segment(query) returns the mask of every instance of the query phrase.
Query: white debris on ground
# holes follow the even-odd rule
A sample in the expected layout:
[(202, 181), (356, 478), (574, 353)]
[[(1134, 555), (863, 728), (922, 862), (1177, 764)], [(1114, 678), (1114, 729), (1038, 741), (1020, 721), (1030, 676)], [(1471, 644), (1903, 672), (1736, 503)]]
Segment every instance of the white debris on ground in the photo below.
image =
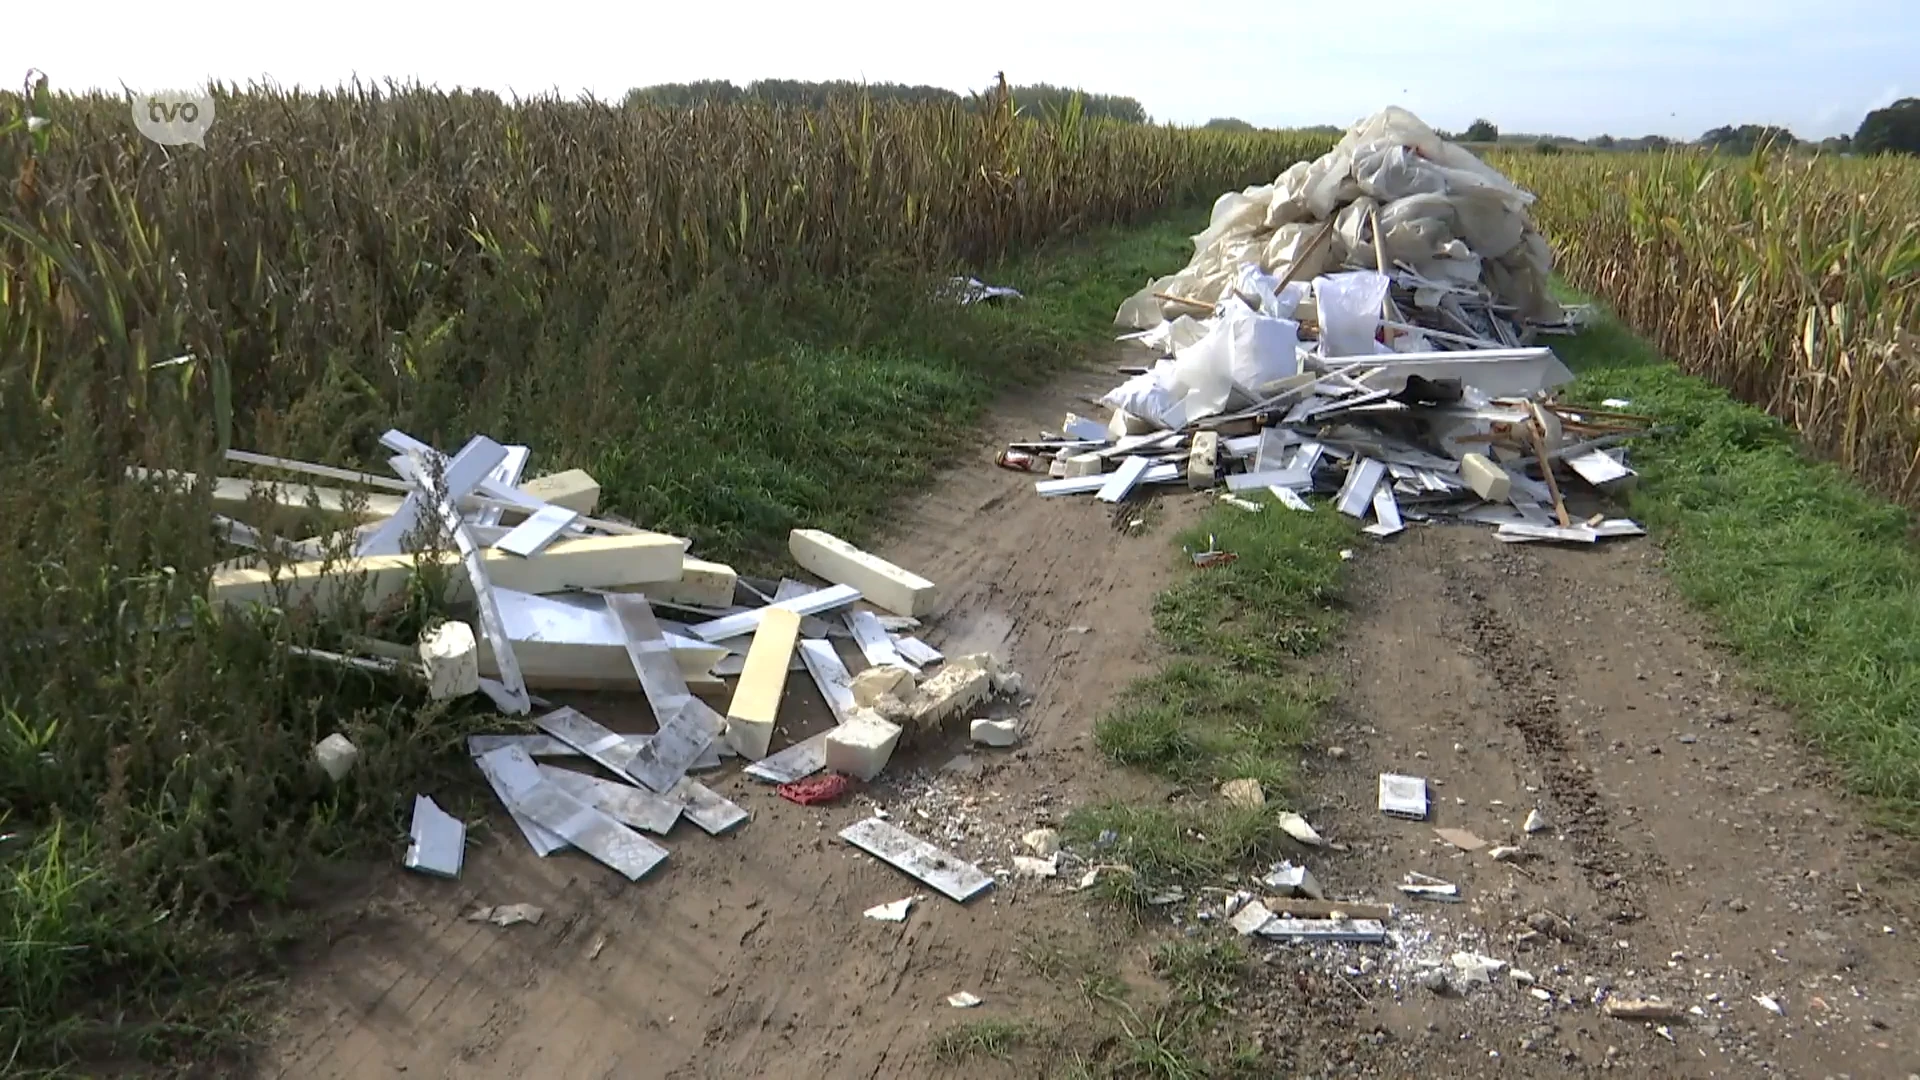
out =
[[(234, 465), (303, 477), (303, 483), (223, 477), (210, 480), (215, 528), (243, 553), (215, 569), (208, 594), (215, 610), (307, 607), (338, 622), (404, 598), (423, 564), (449, 577), (455, 618), (433, 622), (417, 642), (380, 641), (361, 626), (340, 625), (343, 652), (299, 647), (301, 658), (408, 680), (436, 701), (483, 695), (502, 713), (525, 718), (535, 730), (470, 737), (468, 751), (522, 836), (540, 857), (575, 848), (635, 881), (665, 862), (669, 852), (648, 836), (670, 833), (682, 817), (710, 836), (741, 827), (751, 815), (692, 777), (744, 756), (744, 773), (802, 804), (835, 801), (849, 780), (876, 781), (899, 746), (972, 723), (977, 741), (1001, 748), (1018, 742), (1021, 726), (995, 703), (1020, 697), (1022, 676), (989, 652), (949, 658), (919, 636), (939, 597), (936, 584), (825, 532), (795, 528), (788, 537), (791, 560), (815, 580), (758, 581), (691, 555), (689, 541), (596, 513), (600, 485), (578, 468), (523, 481), (532, 451), (477, 434), (452, 456), (395, 429), (381, 437), (393, 476), (240, 451), (226, 454)], [(459, 876), (465, 825), (419, 795), (405, 866), (443, 877)], [(535, 692), (625, 690), (645, 700), (656, 720), (653, 733), (616, 733), (575, 708), (556, 708)], [(923, 879), (945, 854), (885, 822), (842, 833), (846, 842)], [(803, 671), (828, 704), (835, 726), (782, 746), (775, 741), (789, 672)], [(316, 744), (313, 759), (334, 783), (349, 783), (359, 752), (342, 732)], [(927, 882), (963, 901), (992, 883), (968, 866), (970, 875)], [(1019, 295), (968, 281), (962, 303)], [(319, 535), (280, 537), (267, 528), (318, 519)], [(135, 472), (176, 486), (200, 483), (191, 474)]]
[[(1590, 410), (1557, 403), (1551, 394), (1573, 375), (1536, 337), (1578, 329), (1585, 315), (1561, 309), (1546, 292), (1551, 255), (1526, 213), (1533, 197), (1402, 110), (1393, 107), (1356, 126), (1329, 155), (1288, 169), (1275, 183), (1221, 196), (1189, 268), (1155, 281), (1122, 305), (1116, 319), (1131, 339), (1163, 355), (1102, 397), (1107, 421), (1068, 415), (1059, 430), (1007, 447), (1001, 467), (1050, 474), (1035, 487), (1042, 496), (1090, 494), (1110, 504), (1162, 484), (1210, 491), (1251, 513), (1272, 505), (1310, 513), (1307, 494), (1331, 495), (1336, 512), (1371, 522), (1364, 531), (1380, 539), (1402, 531), (1408, 521), (1464, 521), (1495, 526), (1500, 541), (1590, 543), (1644, 532), (1634, 521), (1567, 506), (1570, 496), (1613, 495), (1634, 483), (1623, 444), (1651, 427), (1623, 403)], [(1232, 553), (1206, 552), (1195, 563), (1229, 561)]]

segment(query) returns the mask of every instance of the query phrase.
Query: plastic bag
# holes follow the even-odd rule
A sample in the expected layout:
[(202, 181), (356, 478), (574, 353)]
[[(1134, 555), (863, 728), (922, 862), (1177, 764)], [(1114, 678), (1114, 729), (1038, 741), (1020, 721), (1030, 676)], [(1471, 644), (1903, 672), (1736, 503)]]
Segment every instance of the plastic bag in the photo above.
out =
[(1314, 280), (1314, 293), (1318, 307), (1321, 335), (1320, 353), (1323, 357), (1360, 356), (1372, 355), (1382, 309), (1389, 287), (1388, 277), (1373, 271), (1356, 271), (1319, 277)]
[(1150, 371), (1132, 377), (1102, 397), (1101, 403), (1111, 408), (1124, 411), (1136, 417), (1155, 421), (1174, 407), (1182, 395), (1172, 389), (1175, 382), (1173, 361), (1162, 360)]
[(1223, 411), (1235, 383), (1251, 389), (1299, 373), (1298, 323), (1256, 313), (1237, 299), (1227, 302), (1224, 312), (1205, 338), (1176, 354), (1174, 373), (1179, 388), (1188, 391), (1183, 400), (1189, 420)]

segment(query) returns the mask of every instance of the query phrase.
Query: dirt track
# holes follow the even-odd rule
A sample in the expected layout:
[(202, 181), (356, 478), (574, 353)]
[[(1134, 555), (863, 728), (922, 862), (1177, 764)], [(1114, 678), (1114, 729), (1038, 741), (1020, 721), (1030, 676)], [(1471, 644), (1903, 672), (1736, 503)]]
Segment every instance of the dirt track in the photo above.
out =
[[(1315, 755), (1308, 816), (1351, 850), (1309, 863), (1333, 895), (1387, 897), (1407, 869), (1458, 882), (1467, 902), (1415, 909), (1438, 944), (1456, 939), (1527, 970), (1569, 1005), (1547, 1007), (1504, 976), (1466, 995), (1357, 987), (1339, 1006), (1289, 993), (1288, 967), (1312, 961), (1276, 949), (1248, 1013), (1293, 1075), (1566, 1076), (1614, 1066), (1661, 1076), (1905, 1077), (1920, 1071), (1920, 962), (1911, 847), (1874, 837), (1790, 737), (1788, 720), (1756, 699), (1667, 593), (1645, 540), (1575, 551), (1501, 545), (1482, 529), (1417, 527), (1383, 546), (1364, 540), (1348, 633), (1332, 663), (1347, 690), (1325, 740), (1346, 753)], [(998, 869), (996, 890), (964, 907), (932, 896), (898, 926), (861, 918), (864, 908), (914, 893), (911, 881), (833, 839), (865, 807), (801, 808), (730, 772), (708, 783), (752, 812), (753, 821), (726, 839), (677, 827), (666, 867), (633, 886), (574, 852), (537, 860), (497, 811), (457, 883), (381, 870), (373, 901), (299, 978), (262, 1075), (295, 1078), (886, 1077), (948, 1075), (930, 1056), (933, 1035), (960, 1018), (1025, 1016), (1057, 1029), (1085, 1022), (1074, 1001), (1019, 960), (1034, 941), (1118, 948), (1064, 882), (1020, 882), (1004, 871), (1014, 838), (1086, 798), (1155, 790), (1106, 767), (1091, 748), (1091, 725), (1112, 693), (1151, 664), (1150, 600), (1177, 569), (1167, 539), (1201, 502), (1176, 496), (1145, 530), (1122, 534), (1095, 503), (1034, 497), (1027, 478), (988, 466), (989, 445), (1056, 421), (1074, 396), (1112, 384), (1097, 372), (1001, 408), (974, 457), (903, 509), (884, 553), (946, 585), (929, 640), (950, 652), (1001, 649), (1027, 677), (1029, 742), (1015, 753), (978, 753), (942, 771), (965, 746), (916, 747), (871, 794), (911, 828)], [(1668, 1031), (1600, 1016), (1588, 980), (1703, 1007)], [(1434, 781), (1435, 819), (1426, 826), (1381, 818), (1373, 808), (1374, 775), (1415, 771)], [(1515, 868), (1436, 843), (1430, 825), (1468, 828), (1495, 845), (1520, 842), (1520, 822), (1536, 804), (1556, 828), (1524, 841), (1537, 857)], [(473, 906), (516, 901), (546, 908), (542, 925), (501, 928), (460, 919)], [(828, 723), (811, 686), (796, 678), (784, 712), (800, 737)], [(976, 1061), (951, 1075), (1045, 1075), (1029, 1061), (990, 1067)], [(1527, 944), (1514, 941), (1542, 911), (1562, 919)], [(943, 1000), (964, 989), (987, 1001), (964, 1015)], [(1754, 1003), (1769, 994), (1784, 1016)]]

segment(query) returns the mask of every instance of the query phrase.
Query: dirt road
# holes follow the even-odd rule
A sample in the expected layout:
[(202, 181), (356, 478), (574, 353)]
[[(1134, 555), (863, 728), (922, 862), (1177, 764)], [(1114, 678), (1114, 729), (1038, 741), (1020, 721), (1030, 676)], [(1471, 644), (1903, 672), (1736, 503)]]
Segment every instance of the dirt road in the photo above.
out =
[[(1789, 721), (1757, 699), (1666, 591), (1646, 540), (1580, 550), (1501, 546), (1483, 529), (1418, 527), (1382, 545), (1364, 539), (1347, 635), (1331, 664), (1347, 689), (1309, 772), (1311, 818), (1347, 852), (1314, 855), (1312, 869), (1333, 895), (1388, 897), (1408, 869), (1460, 884), (1465, 902), (1412, 908), (1400, 957), (1268, 949), (1245, 1013), (1289, 1075), (1576, 1076), (1616, 1067), (1661, 1076), (1905, 1077), (1920, 1070), (1920, 961), (1912, 847), (1875, 836), (1791, 738)], [(537, 860), (497, 812), (457, 883), (381, 871), (373, 900), (299, 978), (262, 1075), (292, 1078), (888, 1077), (954, 1075), (932, 1058), (934, 1037), (961, 1016), (1023, 1017), (1062, 1031), (1085, 1023), (1076, 1001), (1021, 960), (1035, 944), (1078, 944), (1124, 954), (1123, 978), (1140, 967), (1063, 881), (1023, 882), (1005, 871), (1019, 835), (1087, 798), (1155, 794), (1152, 784), (1105, 767), (1091, 746), (1091, 724), (1115, 691), (1151, 665), (1150, 600), (1178, 569), (1167, 539), (1203, 502), (1178, 496), (1129, 533), (1091, 501), (1038, 499), (1024, 477), (990, 467), (991, 445), (1056, 421), (1074, 396), (1112, 385), (1103, 371), (1001, 407), (977, 454), (903, 509), (883, 552), (946, 586), (928, 638), (951, 653), (998, 649), (1027, 677), (1029, 741), (1020, 751), (967, 753), (961, 745), (915, 747), (860, 804), (803, 809), (730, 772), (710, 783), (754, 815), (729, 838), (676, 830), (667, 867), (632, 886), (573, 852)], [(996, 870), (997, 889), (967, 906), (924, 898), (902, 926), (861, 918), (864, 908), (913, 894), (913, 882), (833, 839), (876, 801), (924, 836)], [(1426, 825), (1382, 818), (1373, 807), (1376, 773), (1385, 769), (1428, 776), (1437, 808)], [(1477, 951), (1510, 964), (1486, 985), (1436, 992), (1416, 982), (1415, 952), (1447, 964), (1453, 951)], [(1600, 990), (1663, 997), (1701, 1010), (1662, 1025), (1605, 1018), (1592, 1001)], [(1528, 861), (1506, 864), (1438, 842), (1433, 824), (1524, 847)], [(519, 902), (545, 907), (541, 925), (502, 928), (461, 919), (475, 905)], [(827, 714), (803, 680), (793, 680), (785, 739), (825, 726)], [(1302, 997), (1291, 969), (1319, 964), (1354, 990), (1333, 1000)], [(1044, 1061), (968, 1062), (964, 1075), (1047, 1076)], [(961, 990), (986, 1000), (964, 1015), (944, 1001)], [(1536, 806), (1552, 827), (1529, 837), (1520, 825)]]

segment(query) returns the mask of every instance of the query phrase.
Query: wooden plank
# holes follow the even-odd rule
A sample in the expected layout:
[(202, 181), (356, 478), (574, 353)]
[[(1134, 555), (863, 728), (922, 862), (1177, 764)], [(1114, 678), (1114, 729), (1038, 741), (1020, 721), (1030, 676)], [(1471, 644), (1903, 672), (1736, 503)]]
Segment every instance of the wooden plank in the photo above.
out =
[(1393, 917), (1395, 911), (1391, 905), (1378, 903), (1320, 900), (1297, 897), (1275, 898), (1269, 897), (1264, 903), (1274, 915), (1306, 919), (1348, 918), (1357, 919), (1385, 920)]
[[(481, 553), (488, 579), (499, 588), (537, 594), (621, 586), (676, 579), (681, 571), (685, 550), (677, 538), (654, 533), (560, 540), (530, 559), (488, 549)], [(213, 574), (208, 597), (217, 605), (254, 603), (299, 605), (310, 601), (327, 612), (344, 600), (351, 578), (364, 578), (364, 602), (374, 608), (402, 594), (420, 564), (453, 570), (460, 557), (452, 551), (378, 556), (337, 561), (331, 564), (319, 559), (285, 566), (277, 578), (265, 568), (238, 568)], [(466, 598), (457, 590), (453, 600)]]
[(746, 767), (743, 773), (757, 780), (779, 784), (792, 782), (819, 771), (825, 767), (825, 745), (828, 732), (820, 732)]
[(904, 658), (895, 645), (893, 640), (872, 612), (864, 611), (849, 611), (843, 617), (854, 641), (869, 665), (896, 667), (918, 675), (918, 667)]
[(858, 588), (844, 584), (837, 584), (796, 598), (693, 625), (689, 629), (697, 637), (710, 642), (752, 633), (765, 613), (771, 610), (786, 610), (802, 615), (810, 615), (850, 604), (863, 597)]
[[(1150, 458), (1135, 455), (1126, 458), (1096, 493), (1096, 498), (1102, 502), (1115, 503), (1123, 501), (1140, 482), (1153, 463)], [(1177, 470), (1177, 466), (1166, 466)]]
[(681, 802), (630, 785), (556, 767), (540, 765), (541, 776), (575, 798), (607, 814), (624, 825), (659, 835), (667, 834), (682, 814)]
[[(547, 547), (573, 526), (579, 516), (577, 512), (569, 509), (550, 505), (536, 512), (514, 527), (492, 546), (507, 553), (522, 557), (531, 557)], [(485, 510), (483, 514), (499, 514), (499, 510)]]
[(667, 858), (668, 851), (544, 779), (532, 759), (512, 746), (488, 752), (483, 760), (490, 761), (506, 790), (506, 798), (527, 817), (632, 880), (638, 880)]
[(655, 737), (638, 753), (626, 772), (657, 793), (669, 791), (724, 729), (724, 718), (691, 694), (644, 596), (607, 594), (607, 604), (624, 632), (628, 653), (659, 726)]
[(798, 638), (801, 618), (798, 612), (778, 608), (767, 610), (754, 633), (741, 675), (726, 713), (728, 742), (745, 758), (758, 760), (767, 756), (779, 707), (785, 691), (788, 670)]
[(430, 512), (437, 516), (455, 544), (474, 594), (480, 622), (499, 672), (499, 682), (483, 681), (481, 687), (502, 711), (514, 715), (523, 715), (530, 711), (531, 703), (493, 594), (484, 561), (453, 501), (451, 481), (433, 475), (424, 459), (409, 450), (420, 483), (420, 498)]
[(963, 861), (909, 834), (883, 819), (875, 817), (856, 823), (838, 834), (844, 840), (920, 881), (951, 899), (962, 903), (991, 887), (994, 880), (974, 865)]

